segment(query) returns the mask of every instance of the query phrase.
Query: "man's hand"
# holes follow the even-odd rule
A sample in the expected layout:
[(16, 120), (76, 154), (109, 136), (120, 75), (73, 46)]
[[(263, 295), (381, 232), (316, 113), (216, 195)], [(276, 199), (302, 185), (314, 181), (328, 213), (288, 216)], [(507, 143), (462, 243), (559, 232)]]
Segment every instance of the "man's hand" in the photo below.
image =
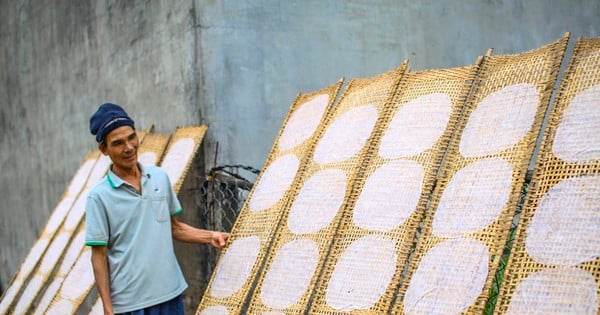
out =
[(213, 231), (212, 233), (211, 240), (211, 245), (220, 250), (221, 249), (226, 245), (226, 242), (229, 236), (229, 233)]
[(213, 246), (218, 249), (222, 249), (226, 244), (229, 234), (230, 233), (195, 228), (179, 221), (177, 219), (175, 216), (171, 216), (172, 234), (175, 240), (187, 243), (196, 243), (207, 244), (209, 243)]

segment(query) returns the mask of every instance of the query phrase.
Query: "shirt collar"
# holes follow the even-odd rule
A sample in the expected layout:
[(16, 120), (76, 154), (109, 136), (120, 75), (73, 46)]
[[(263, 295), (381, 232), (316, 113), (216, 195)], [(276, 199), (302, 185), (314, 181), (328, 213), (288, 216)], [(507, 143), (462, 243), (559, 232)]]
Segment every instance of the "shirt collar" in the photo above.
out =
[[(123, 180), (112, 171), (112, 168), (113, 164), (111, 164), (108, 171), (107, 175), (107, 179), (109, 183), (112, 188), (117, 188), (121, 186), (127, 182)], [(138, 162), (137, 164), (140, 170), (142, 175), (142, 179), (146, 178), (150, 178), (150, 173), (146, 170), (144, 166)]]

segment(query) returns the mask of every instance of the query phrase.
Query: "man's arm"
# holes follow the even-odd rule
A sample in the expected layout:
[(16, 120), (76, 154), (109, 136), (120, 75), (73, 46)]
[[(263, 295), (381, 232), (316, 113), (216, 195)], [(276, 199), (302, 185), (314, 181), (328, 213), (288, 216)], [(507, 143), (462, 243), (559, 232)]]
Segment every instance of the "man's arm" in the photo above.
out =
[(112, 315), (113, 311), (112, 304), (110, 296), (110, 289), (109, 270), (107, 256), (107, 250), (106, 246), (92, 246), (92, 257), (91, 259), (96, 283), (100, 297), (103, 303), (104, 310), (104, 314), (108, 315)]
[(172, 235), (174, 239), (181, 242), (190, 243), (203, 243), (210, 244), (216, 248), (221, 249), (225, 246), (227, 238), (229, 237), (229, 233), (199, 229), (178, 221), (176, 217), (172, 215), (171, 219), (172, 231)]

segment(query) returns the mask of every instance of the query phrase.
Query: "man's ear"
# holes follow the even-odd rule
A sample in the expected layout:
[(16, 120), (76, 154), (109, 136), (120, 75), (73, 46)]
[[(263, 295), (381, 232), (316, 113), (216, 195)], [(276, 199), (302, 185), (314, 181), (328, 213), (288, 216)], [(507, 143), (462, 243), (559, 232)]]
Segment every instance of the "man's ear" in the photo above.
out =
[(106, 144), (103, 142), (102, 142), (98, 144), (98, 148), (102, 154), (106, 156), (107, 155), (106, 148)]

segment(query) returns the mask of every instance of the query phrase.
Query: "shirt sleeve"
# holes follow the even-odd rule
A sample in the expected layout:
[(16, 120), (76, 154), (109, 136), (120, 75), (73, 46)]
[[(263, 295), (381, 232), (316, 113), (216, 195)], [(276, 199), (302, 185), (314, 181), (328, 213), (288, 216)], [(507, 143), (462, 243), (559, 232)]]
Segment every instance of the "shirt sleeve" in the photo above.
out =
[(167, 200), (169, 207), (169, 211), (171, 216), (175, 216), (181, 214), (183, 211), (182, 207), (169, 181), (169, 187), (167, 196)]
[(86, 221), (85, 244), (88, 246), (107, 246), (109, 239), (109, 230), (106, 209), (100, 200), (97, 199), (94, 195), (90, 194), (87, 199), (86, 208)]

